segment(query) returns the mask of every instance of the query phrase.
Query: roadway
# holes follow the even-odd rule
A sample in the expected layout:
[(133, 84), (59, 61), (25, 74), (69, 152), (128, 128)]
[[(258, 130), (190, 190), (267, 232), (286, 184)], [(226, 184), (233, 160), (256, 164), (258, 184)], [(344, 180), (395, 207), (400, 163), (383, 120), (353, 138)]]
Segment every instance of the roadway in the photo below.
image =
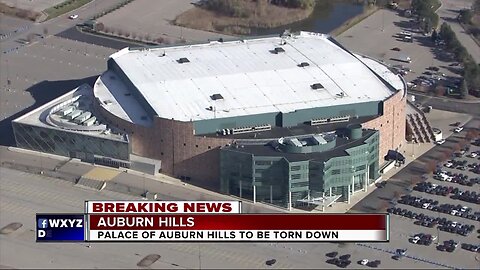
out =
[(416, 92), (411, 94), (415, 96), (415, 102), (420, 103), (425, 106), (431, 106), (435, 109), (456, 112), (469, 114), (480, 118), (480, 102), (466, 102), (461, 100), (457, 100), (449, 98), (440, 97), (436, 97)]
[[(68, 29), (73, 27), (77, 24), (90, 18), (94, 15), (100, 12), (108, 9), (122, 2), (121, 0), (115, 0), (103, 1), (95, 0), (76, 10), (41, 23), (35, 23), (27, 30), (10, 35), (8, 38), (0, 40), (0, 51), (7, 51), (19, 47), (18, 39), (25, 39), (25, 41), (30, 33), (43, 35), (45, 29), (49, 30), (47, 35), (55, 35)], [(68, 16), (73, 13), (78, 14), (79, 18), (75, 20), (68, 19)]]
[(437, 12), (440, 18), (439, 26), (444, 22), (447, 22), (455, 33), (460, 43), (465, 47), (475, 60), (478, 63), (480, 63), (480, 48), (470, 35), (466, 33), (462, 26), (458, 23), (457, 18), (460, 10), (464, 9), (468, 9), (473, 5), (474, 0), (441, 0), (442, 5)]

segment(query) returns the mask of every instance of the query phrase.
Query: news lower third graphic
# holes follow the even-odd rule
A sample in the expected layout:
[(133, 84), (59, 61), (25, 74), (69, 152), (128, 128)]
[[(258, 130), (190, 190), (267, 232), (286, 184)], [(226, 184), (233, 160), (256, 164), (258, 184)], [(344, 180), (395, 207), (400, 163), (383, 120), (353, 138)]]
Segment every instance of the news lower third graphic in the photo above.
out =
[(85, 216), (82, 214), (37, 214), (36, 217), (37, 226), (36, 239), (37, 242), (70, 242), (85, 241)]

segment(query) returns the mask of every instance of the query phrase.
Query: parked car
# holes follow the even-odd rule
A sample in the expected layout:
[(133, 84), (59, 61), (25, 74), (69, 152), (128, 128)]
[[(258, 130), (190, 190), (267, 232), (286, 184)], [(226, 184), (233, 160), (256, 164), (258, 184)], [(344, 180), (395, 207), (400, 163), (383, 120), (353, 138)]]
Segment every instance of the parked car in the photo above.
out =
[(464, 128), (461, 126), (454, 129), (455, 134), (456, 133), (461, 133), (459, 132), (463, 131)]
[(438, 145), (441, 145), (445, 143), (447, 141), (444, 139), (443, 139), (436, 141), (437, 146)]
[(74, 15), (70, 15), (69, 18), (69, 19), (73, 20), (78, 18), (80, 16), (77, 14), (72, 14)]

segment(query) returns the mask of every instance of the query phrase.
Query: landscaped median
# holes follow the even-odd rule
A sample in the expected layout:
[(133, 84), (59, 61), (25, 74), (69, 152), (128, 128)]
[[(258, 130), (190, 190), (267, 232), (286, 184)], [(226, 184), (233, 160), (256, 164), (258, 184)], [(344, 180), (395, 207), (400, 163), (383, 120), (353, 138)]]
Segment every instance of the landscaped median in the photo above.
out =
[(43, 11), (47, 16), (46, 20), (48, 20), (69, 12), (78, 8), (92, 1), (93, 0), (68, 0), (49, 8)]

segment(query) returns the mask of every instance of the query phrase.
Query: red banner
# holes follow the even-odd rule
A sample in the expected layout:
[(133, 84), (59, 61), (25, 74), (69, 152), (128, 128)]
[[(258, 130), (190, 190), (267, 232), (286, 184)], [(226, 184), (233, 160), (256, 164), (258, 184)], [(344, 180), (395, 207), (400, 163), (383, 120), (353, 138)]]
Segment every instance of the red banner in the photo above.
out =
[(384, 214), (126, 214), (122, 215), (116, 214), (89, 214), (89, 229), (92, 230), (386, 230), (388, 221), (388, 216)]

